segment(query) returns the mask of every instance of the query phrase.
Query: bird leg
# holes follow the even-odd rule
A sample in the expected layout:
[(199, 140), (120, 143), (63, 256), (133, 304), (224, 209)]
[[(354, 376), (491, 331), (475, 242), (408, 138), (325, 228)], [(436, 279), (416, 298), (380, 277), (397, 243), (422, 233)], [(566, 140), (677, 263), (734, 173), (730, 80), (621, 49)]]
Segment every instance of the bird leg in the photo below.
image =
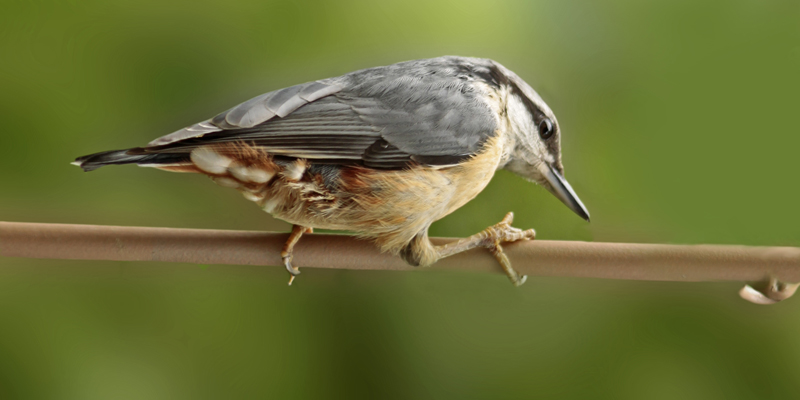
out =
[(469, 237), (444, 245), (433, 246), (427, 237), (427, 231), (423, 231), (412, 240), (399, 254), (411, 265), (420, 266), (428, 266), (443, 258), (477, 247), (486, 247), (498, 261), (512, 283), (516, 286), (522, 285), (526, 280), (527, 276), (520, 276), (513, 268), (501, 245), (504, 242), (512, 242), (520, 240), (529, 240), (535, 238), (535, 231), (531, 229), (525, 231), (512, 227), (513, 213), (509, 212), (501, 222)]
[(292, 265), (293, 253), (293, 249), (296, 243), (297, 243), (304, 233), (313, 233), (313, 228), (297, 225), (293, 225), (293, 228), (286, 243), (283, 248), (281, 254), (284, 265), (291, 276), (288, 285), (291, 285), (296, 276), (300, 273), (299, 269)]

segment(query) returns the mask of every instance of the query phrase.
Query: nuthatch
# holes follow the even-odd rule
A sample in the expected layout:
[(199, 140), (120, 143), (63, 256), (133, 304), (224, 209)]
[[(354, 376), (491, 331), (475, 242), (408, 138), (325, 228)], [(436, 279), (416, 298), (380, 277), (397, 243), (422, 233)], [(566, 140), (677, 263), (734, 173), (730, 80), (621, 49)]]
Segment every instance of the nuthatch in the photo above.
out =
[(300, 271), (292, 265), (292, 249), (303, 234), (317, 228), (354, 231), (362, 237), (372, 239), (382, 250), (400, 255), (408, 264), (427, 267), (442, 258), (476, 247), (489, 247), (515, 286), (523, 283), (526, 277), (517, 275), (501, 248), (502, 243), (535, 238), (535, 231), (512, 228), (512, 212), (499, 223), (473, 236), (440, 246), (433, 245), (426, 236), (429, 226), (477, 196), (502, 167), (546, 188), (582, 218), (589, 220), (589, 213), (564, 178), (560, 149), (560, 128), (554, 114), (537, 93), (517, 75), (493, 60), (447, 56), (360, 70), (337, 77), (297, 85), (260, 95), (212, 118), (156, 139), (143, 147), (97, 153), (79, 158), (73, 163), (88, 171), (110, 164), (135, 164), (169, 171), (202, 173), (221, 186), (233, 188), (274, 216), (295, 225), (281, 255), (292, 280)]

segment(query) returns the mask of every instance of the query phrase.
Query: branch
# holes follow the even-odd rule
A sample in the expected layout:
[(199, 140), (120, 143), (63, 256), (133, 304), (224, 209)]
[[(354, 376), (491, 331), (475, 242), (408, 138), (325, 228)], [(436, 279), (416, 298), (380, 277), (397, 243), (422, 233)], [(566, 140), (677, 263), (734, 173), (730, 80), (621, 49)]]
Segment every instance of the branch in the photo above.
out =
[[(765, 303), (779, 301), (791, 295), (798, 286), (779, 282), (800, 282), (800, 247), (758, 247), (711, 245), (677, 245), (610, 243), (536, 240), (505, 244), (504, 249), (518, 273), (536, 276), (554, 276), (667, 281), (743, 281), (763, 282), (759, 292), (749, 286), (744, 289), (742, 295), (752, 301)], [(280, 251), (288, 235), (284, 233), (131, 227), (0, 222), (0, 256), (13, 257), (95, 260), (180, 262), (205, 264), (282, 265)], [(370, 270), (413, 270), (398, 257), (381, 253), (371, 244), (346, 235), (312, 234), (303, 237), (295, 248), (294, 264), (301, 267)], [(433, 267), (439, 269), (465, 269), (501, 273), (501, 269), (489, 251), (475, 249), (440, 261)], [(433, 238), (435, 244), (445, 243), (453, 239)]]

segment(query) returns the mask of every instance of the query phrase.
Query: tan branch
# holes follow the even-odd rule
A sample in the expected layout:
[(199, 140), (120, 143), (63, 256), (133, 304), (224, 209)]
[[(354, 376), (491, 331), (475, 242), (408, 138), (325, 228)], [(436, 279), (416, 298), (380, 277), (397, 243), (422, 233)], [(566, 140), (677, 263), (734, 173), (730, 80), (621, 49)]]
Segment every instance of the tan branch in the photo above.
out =
[[(714, 245), (674, 245), (553, 241), (535, 240), (508, 244), (504, 247), (513, 265), (520, 273), (535, 276), (556, 276), (669, 281), (767, 281), (773, 278), (789, 282), (800, 282), (800, 247), (757, 247)], [(132, 261), (158, 261), (209, 264), (281, 265), (280, 250), (289, 233), (78, 225), (0, 222), (0, 255), (8, 257)], [(413, 270), (398, 257), (381, 253), (371, 244), (345, 235), (311, 234), (303, 237), (296, 247), (294, 263), (302, 267), (385, 270)], [(501, 269), (488, 251), (477, 249), (440, 260), (433, 269), (466, 269), (501, 273)], [(433, 242), (440, 244), (452, 239), (436, 238)]]

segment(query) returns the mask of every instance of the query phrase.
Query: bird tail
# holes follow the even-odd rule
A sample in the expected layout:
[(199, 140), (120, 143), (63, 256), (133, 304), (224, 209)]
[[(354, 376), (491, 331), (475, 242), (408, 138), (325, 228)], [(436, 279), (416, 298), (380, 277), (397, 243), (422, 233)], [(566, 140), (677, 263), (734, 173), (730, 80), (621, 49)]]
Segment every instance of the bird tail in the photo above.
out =
[(108, 165), (135, 164), (141, 166), (168, 169), (172, 167), (179, 167), (183, 165), (190, 164), (190, 158), (188, 153), (145, 153), (142, 148), (132, 148), (130, 149), (106, 151), (88, 155), (77, 158), (72, 164), (80, 167), (87, 172)]

